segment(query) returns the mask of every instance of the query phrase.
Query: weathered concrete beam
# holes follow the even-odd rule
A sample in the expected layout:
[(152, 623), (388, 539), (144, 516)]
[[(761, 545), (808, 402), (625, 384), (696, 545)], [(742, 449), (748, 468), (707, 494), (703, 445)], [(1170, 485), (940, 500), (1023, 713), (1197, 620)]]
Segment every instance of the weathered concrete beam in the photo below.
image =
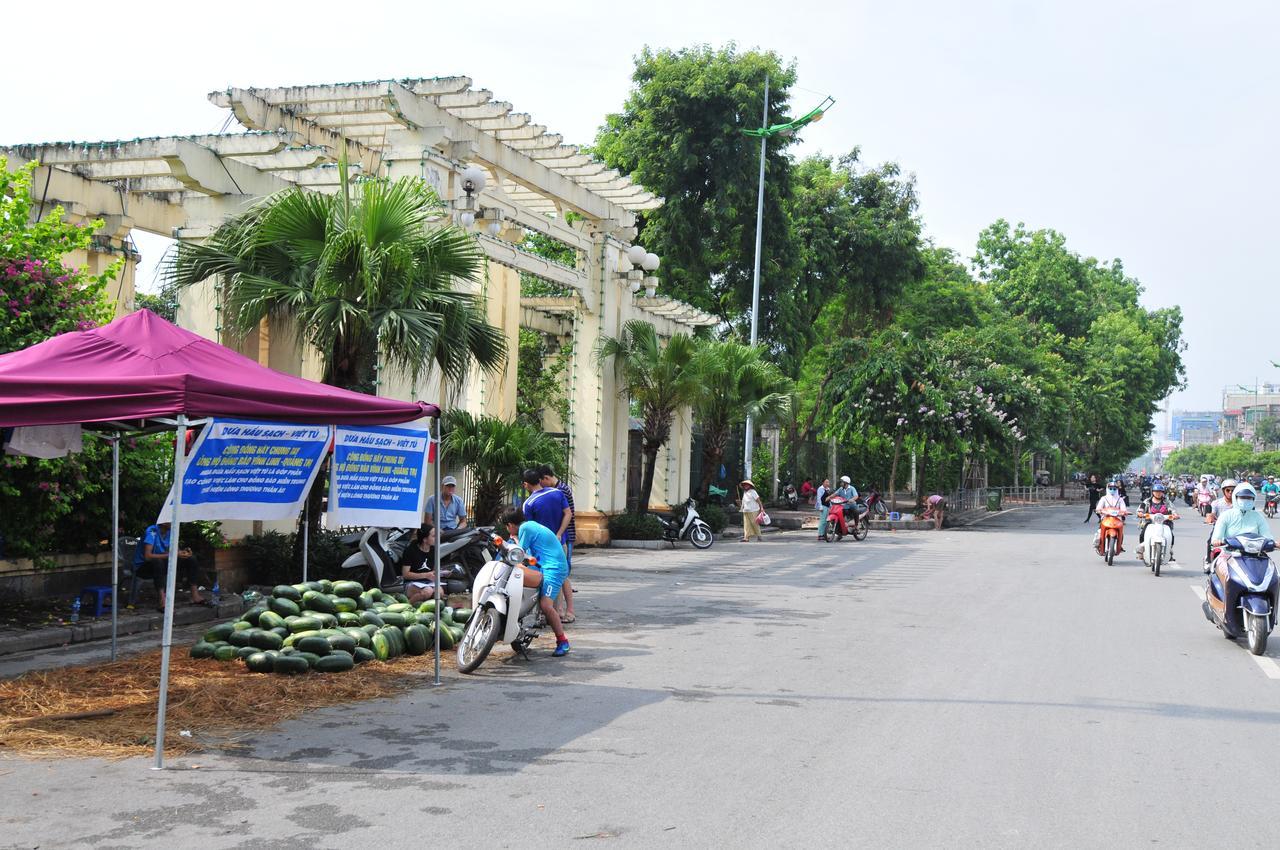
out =
[(482, 104), (466, 106), (445, 107), (451, 114), (468, 121), (472, 121), (501, 118), (512, 113), (513, 106), (510, 102), (491, 101)]
[(380, 172), (381, 156), (377, 151), (317, 124), (288, 110), (272, 104), (250, 91), (232, 88), (225, 92), (212, 92), (208, 98), (216, 105), (231, 109), (237, 118), (243, 125), (252, 129), (281, 129), (290, 135), (297, 144), (326, 146), (336, 154), (346, 144), (349, 160), (361, 163), (367, 173), (374, 174)]
[(580, 291), (588, 285), (588, 279), (586, 274), (559, 265), (543, 258), (520, 250), (510, 243), (484, 235), (477, 237), (478, 243), (491, 260), (519, 271), (528, 273), (556, 283), (572, 287)]
[(324, 148), (309, 148), (298, 150), (286, 150), (273, 155), (238, 158), (234, 158), (247, 165), (263, 171), (291, 171), (309, 169), (321, 164), (334, 161), (334, 157)]
[(198, 145), (227, 156), (242, 156), (271, 154), (284, 150), (288, 143), (288, 137), (275, 133), (252, 133), (244, 134), (163, 137), (123, 141), (113, 141), (90, 143), (73, 142), (44, 145), (19, 145), (8, 148), (0, 148), (0, 152), (16, 155), (28, 160), (34, 159), (44, 164), (72, 164), (133, 161), (162, 159), (176, 149), (180, 142)]
[[(138, 229), (166, 236), (172, 236), (175, 230), (184, 225), (187, 218), (185, 210), (180, 206), (90, 180), (63, 169), (47, 166), (36, 169), (33, 175), (33, 193), (44, 198), (46, 211), (60, 204), (67, 208), (74, 204), (83, 216), (94, 218), (116, 215), (128, 215)], [(21, 157), (8, 157), (7, 166), (13, 172), (26, 163)]]
[(452, 139), (472, 141), (475, 147), (477, 158), (507, 173), (513, 181), (539, 192), (554, 195), (580, 213), (595, 219), (626, 217), (631, 213), (616, 208), (538, 162), (502, 144), (492, 136), (475, 128), (436, 105), (417, 97), (406, 88), (393, 83), (392, 92), (402, 113), (416, 124), (423, 126), (443, 125)]
[(209, 149), (184, 140), (176, 140), (175, 149), (162, 157), (169, 165), (173, 176), (192, 191), (210, 195), (248, 195), (261, 196), (289, 188), (289, 184), (278, 177), (230, 158), (221, 158)]

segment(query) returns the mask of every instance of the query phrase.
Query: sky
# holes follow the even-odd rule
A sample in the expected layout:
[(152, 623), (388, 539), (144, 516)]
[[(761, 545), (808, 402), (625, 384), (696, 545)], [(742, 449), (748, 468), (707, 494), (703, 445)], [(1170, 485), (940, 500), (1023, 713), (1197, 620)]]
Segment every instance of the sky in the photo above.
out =
[[(929, 238), (969, 258), (980, 230), (999, 218), (1065, 233), (1070, 249), (1105, 260), (1116, 258), (1145, 285), (1144, 305), (1183, 308), (1187, 387), (1170, 398), (1172, 408), (1217, 409), (1224, 386), (1280, 379), (1267, 339), (1280, 319), (1270, 249), (1280, 184), (1275, 163), (1280, 65), (1273, 60), (1280, 4), (1239, 0), (1206, 4), (1128, 0), (900, 0), (896, 2), (667, 2), (621, 5), (594, 2), (447, 4), (430, 1), (348, 4), (124, 2), (105, 18), (98, 3), (64, 0), (52, 19), (45, 4), (19, 3), (5, 9), (7, 38), (0, 60), (0, 144), (217, 132), (229, 114), (207, 102), (207, 92), (227, 88), (463, 74), (572, 142), (590, 143), (604, 115), (621, 107), (629, 89), (634, 56), (644, 47), (676, 48), (703, 43), (772, 49), (798, 66), (792, 108), (800, 115), (829, 93), (837, 102), (822, 122), (806, 128), (799, 153), (840, 154), (860, 145), (864, 163), (895, 161), (917, 178), (922, 215)], [(147, 289), (165, 240), (143, 237), (139, 285)]]

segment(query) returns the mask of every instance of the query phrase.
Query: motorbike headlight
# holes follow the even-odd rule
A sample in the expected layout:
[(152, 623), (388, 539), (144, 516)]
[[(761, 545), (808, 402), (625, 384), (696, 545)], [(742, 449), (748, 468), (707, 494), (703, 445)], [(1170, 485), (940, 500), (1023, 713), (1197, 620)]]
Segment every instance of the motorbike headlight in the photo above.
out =
[(515, 546), (511, 546), (506, 550), (505, 559), (508, 564), (514, 565), (518, 565), (522, 563), (526, 556), (524, 551), (521, 547)]

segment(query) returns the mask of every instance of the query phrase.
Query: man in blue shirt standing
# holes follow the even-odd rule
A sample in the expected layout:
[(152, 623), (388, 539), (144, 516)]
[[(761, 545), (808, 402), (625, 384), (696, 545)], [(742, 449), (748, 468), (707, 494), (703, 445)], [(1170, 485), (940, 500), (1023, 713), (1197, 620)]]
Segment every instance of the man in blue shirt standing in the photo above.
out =
[[(452, 530), (465, 527), (466, 523), (466, 509), (461, 499), (455, 495), (457, 481), (455, 477), (451, 475), (444, 477), (441, 483), (442, 495), (440, 506), (440, 525), (443, 530)], [(425, 505), (425, 516), (434, 524), (436, 496), (429, 496)]]
[(568, 574), (568, 567), (560, 539), (539, 522), (527, 519), (519, 509), (510, 509), (503, 518), (509, 535), (514, 537), (527, 554), (535, 558), (538, 569), (524, 567), (524, 587), (539, 588), (539, 604), (544, 616), (555, 634), (557, 645), (553, 655), (560, 658), (570, 652), (570, 645), (554, 603)]
[[(576, 540), (576, 508), (571, 488), (555, 475), (553, 468), (548, 463), (537, 468), (543, 488), (554, 488), (563, 493), (570, 509), (570, 520), (561, 538), (570, 575), (572, 568), (572, 556), (574, 544)], [(562, 588), (564, 602), (562, 620), (566, 625), (575, 622), (573, 588), (567, 576)]]

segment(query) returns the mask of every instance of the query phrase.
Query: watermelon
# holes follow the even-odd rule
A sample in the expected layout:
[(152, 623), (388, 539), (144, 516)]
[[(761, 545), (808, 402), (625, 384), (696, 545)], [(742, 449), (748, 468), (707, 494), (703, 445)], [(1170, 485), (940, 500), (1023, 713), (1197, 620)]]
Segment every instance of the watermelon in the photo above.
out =
[(398, 628), (388, 626), (379, 630), (379, 634), (383, 636), (386, 640), (388, 645), (390, 658), (394, 658), (404, 654), (403, 635)]
[(366, 648), (371, 647), (370, 635), (366, 632), (359, 628), (349, 627), (342, 630), (344, 632), (355, 640), (358, 646), (362, 646)]
[(301, 653), (312, 653), (318, 656), (327, 654), (330, 649), (330, 642), (325, 638), (320, 636), (304, 637), (294, 643)]
[(314, 591), (309, 591), (303, 594), (303, 602), (304, 608), (311, 611), (331, 614), (335, 614), (337, 610), (333, 602), (327, 595)]
[(442, 624), (437, 627), (436, 632), (439, 636), (440, 646), (442, 651), (452, 649), (456, 642), (452, 632), (444, 625)]
[(377, 660), (382, 661), (387, 661), (390, 657), (390, 646), (386, 635), (380, 631), (373, 635), (371, 641), (372, 649)]
[(227, 661), (234, 660), (237, 656), (238, 647), (228, 645), (221, 646), (216, 649), (213, 657), (217, 660), (222, 661)]
[(260, 628), (267, 629), (271, 629), (287, 626), (286, 620), (280, 615), (273, 611), (265, 610), (258, 615), (257, 624)]
[(414, 615), (417, 624), (425, 626), (432, 626), (435, 622), (435, 616), (431, 613), (419, 613)]
[(372, 649), (361, 646), (356, 648), (353, 654), (354, 662), (358, 664), (377, 659)]
[(305, 616), (299, 616), (290, 622), (288, 626), (292, 634), (308, 631), (317, 631), (323, 627), (321, 621), (315, 617)]
[(252, 635), (262, 630), (250, 628), (249, 629), (234, 631), (227, 638), (228, 643), (238, 648), (249, 646)]
[(243, 660), (252, 655), (261, 652), (259, 648), (251, 646), (237, 648), (236, 655), (236, 659)]
[(383, 620), (387, 625), (401, 628), (412, 623), (416, 622), (416, 614), (412, 620), (402, 613), (394, 612), (385, 612), (381, 615)]
[(408, 654), (415, 656), (421, 656), (427, 652), (429, 635), (428, 629), (424, 626), (419, 624), (415, 624), (405, 628), (404, 631)]
[(241, 631), (255, 628), (251, 624), (242, 620), (232, 622), (232, 627), (233, 631)]
[(376, 601), (381, 599), (383, 595), (381, 588), (373, 587), (364, 592), (370, 596), (373, 601)]
[(282, 654), (272, 659), (272, 668), (274, 673), (289, 675), (294, 675), (307, 672), (311, 667), (306, 659), (297, 654), (288, 655)]
[(203, 637), (205, 642), (214, 643), (226, 640), (234, 630), (232, 623), (223, 623), (215, 626), (206, 631)]
[(294, 586), (304, 593), (308, 590), (319, 592), (323, 592), (323, 584), (319, 581), (308, 581)]
[(274, 665), (274, 656), (267, 652), (261, 651), (257, 651), (244, 659), (246, 667), (252, 672), (265, 673), (269, 673), (273, 671)]
[(455, 609), (445, 604), (442, 611), (442, 620), (446, 623), (452, 623), (454, 611)]
[(326, 579), (320, 579), (319, 582), (321, 592), (327, 594), (333, 593), (333, 587), (334, 583), (330, 580)]
[(412, 606), (406, 603), (396, 603), (388, 606), (385, 611), (393, 613), (404, 613), (413, 610)]
[(283, 638), (274, 632), (259, 630), (250, 634), (249, 646), (262, 650), (280, 650), (283, 646)]
[(339, 651), (318, 659), (313, 668), (320, 673), (343, 672), (351, 670), (354, 666), (354, 658), (352, 654)]
[(301, 602), (302, 598), (302, 594), (297, 588), (287, 585), (278, 585), (272, 589), (271, 596), (275, 598), (281, 598), (288, 599), (295, 602)]
[(315, 653), (299, 651), (294, 657), (298, 657), (304, 659), (307, 663), (309, 668), (314, 668), (315, 664), (324, 656)]
[(392, 596), (396, 602), (403, 603), (407, 604), (409, 601), (407, 596), (402, 593), (395, 593), (390, 595)]
[(241, 620), (249, 623), (255, 626), (261, 626), (260, 619), (261, 614), (268, 611), (266, 603), (253, 606), (241, 616)]
[(190, 653), (190, 657), (200, 659), (213, 658), (216, 648), (212, 643), (203, 640), (194, 644), (191, 648)]
[(368, 597), (362, 595), (354, 600), (357, 606), (357, 611), (361, 611), (369, 609), (371, 602)]
[(343, 597), (333, 596), (332, 599), (337, 613), (340, 617), (344, 613), (353, 613), (359, 609), (358, 602), (354, 599)]
[(288, 637), (291, 633), (287, 627), (280, 626), (282, 627), (275, 627), (268, 630), (272, 633), (279, 635), (282, 639)]
[(372, 624), (365, 624), (360, 627), (367, 635), (371, 636), (377, 632), (380, 627), (376, 625)]
[(338, 618), (333, 614), (321, 612), (307, 612), (307, 614), (320, 622), (322, 628), (336, 628), (338, 625)]
[(360, 617), (363, 623), (380, 627), (387, 625), (382, 617), (372, 611), (367, 610), (360, 613)]
[(434, 599), (430, 599), (423, 602), (418, 606), (417, 611), (420, 613), (434, 613), (436, 605), (436, 601)]
[(339, 627), (359, 626), (363, 623), (358, 614), (352, 612), (340, 612), (337, 617)]
[(473, 614), (474, 609), (468, 608), (459, 608), (454, 610), (452, 619), (456, 624), (464, 625), (468, 622)]
[(331, 592), (340, 597), (350, 598), (354, 600), (361, 596), (365, 591), (360, 583), (353, 581), (338, 581), (333, 583)]
[(286, 647), (295, 645), (296, 642), (306, 637), (321, 636), (320, 630), (308, 630), (292, 634), (284, 639), (284, 644)]
[(271, 610), (283, 617), (294, 616), (300, 615), (301, 609), (298, 603), (291, 599), (280, 597), (274, 597), (270, 600), (269, 605)]
[(327, 637), (326, 639), (330, 648), (330, 652), (337, 651), (353, 652), (358, 644), (357, 640), (346, 634), (335, 634)]

